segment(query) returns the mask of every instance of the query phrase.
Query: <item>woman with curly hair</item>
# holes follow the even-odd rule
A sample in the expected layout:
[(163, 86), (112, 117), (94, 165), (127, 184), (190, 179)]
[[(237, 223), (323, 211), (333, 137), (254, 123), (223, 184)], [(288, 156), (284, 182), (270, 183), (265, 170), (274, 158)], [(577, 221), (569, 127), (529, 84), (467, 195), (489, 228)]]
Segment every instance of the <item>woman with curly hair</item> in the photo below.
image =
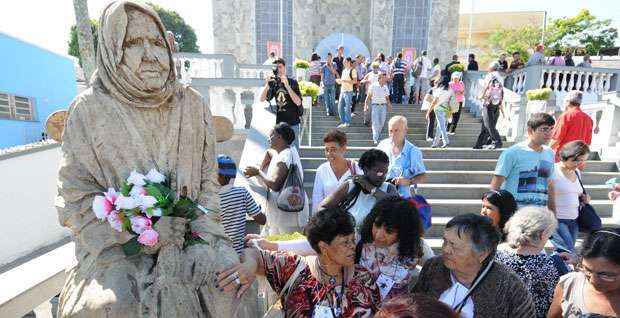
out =
[(432, 249), (423, 243), (422, 235), (423, 231), (420, 217), (416, 208), (412, 202), (398, 197), (393, 196), (384, 198), (376, 204), (364, 220), (360, 234), (361, 238), (356, 247), (356, 262), (369, 270), (375, 277), (381, 293), (381, 298), (385, 300), (407, 293), (407, 286), (411, 281), (416, 279), (419, 272), (416, 266), (421, 265), (428, 259), (433, 256)]

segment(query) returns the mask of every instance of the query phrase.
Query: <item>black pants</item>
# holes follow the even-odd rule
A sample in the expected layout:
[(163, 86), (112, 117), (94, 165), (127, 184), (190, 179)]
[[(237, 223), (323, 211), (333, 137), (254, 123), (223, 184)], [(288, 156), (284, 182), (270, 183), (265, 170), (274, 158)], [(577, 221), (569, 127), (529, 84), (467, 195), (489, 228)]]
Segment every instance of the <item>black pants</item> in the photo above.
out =
[(408, 100), (408, 104), (414, 104), (415, 100), (414, 99), (414, 94), (415, 96), (414, 91), (415, 85), (412, 85), (410, 88), (410, 92)]
[(452, 118), (451, 123), (448, 124), (447, 129), (448, 132), (454, 133), (456, 129), (461, 114), (463, 102), (459, 102), (459, 107), (458, 111), (452, 114)]
[(427, 126), (426, 134), (426, 138), (429, 139), (433, 139), (435, 135), (435, 122), (436, 120), (434, 111), (431, 111), (429, 115)]
[(495, 148), (501, 148), (502, 144), (501, 138), (495, 126), (496, 126), (499, 114), (499, 109), (497, 105), (490, 105), (483, 108), (482, 112), (483, 120), (481, 127), (481, 130), (474, 148), (480, 148), (488, 143), (489, 141), (497, 147)]
[(341, 85), (337, 83), (335, 85), (335, 101), (338, 102), (339, 100), (340, 93), (341, 87)]
[(354, 113), (356, 105), (360, 100), (358, 96), (359, 92), (359, 88), (356, 84), (353, 89), (352, 104), (351, 109), (351, 113)]
[(393, 78), (393, 84), (394, 102), (398, 104), (402, 104), (402, 97), (405, 93), (404, 82), (404, 75), (402, 74), (395, 74)]

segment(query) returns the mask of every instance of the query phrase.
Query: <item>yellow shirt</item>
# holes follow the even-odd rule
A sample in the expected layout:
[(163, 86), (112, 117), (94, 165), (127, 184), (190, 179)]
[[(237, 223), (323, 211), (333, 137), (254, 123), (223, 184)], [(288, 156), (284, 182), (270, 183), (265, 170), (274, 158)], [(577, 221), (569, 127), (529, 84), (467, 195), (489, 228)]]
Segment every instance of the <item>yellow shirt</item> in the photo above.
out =
[[(355, 69), (350, 69), (344, 68), (342, 74), (341, 79), (344, 80), (350, 80), (357, 81), (357, 74)], [(353, 91), (353, 84), (342, 82), (341, 85), (341, 90), (342, 92), (346, 92)], [(351, 75), (350, 74), (349, 76), (350, 72), (352, 72)]]

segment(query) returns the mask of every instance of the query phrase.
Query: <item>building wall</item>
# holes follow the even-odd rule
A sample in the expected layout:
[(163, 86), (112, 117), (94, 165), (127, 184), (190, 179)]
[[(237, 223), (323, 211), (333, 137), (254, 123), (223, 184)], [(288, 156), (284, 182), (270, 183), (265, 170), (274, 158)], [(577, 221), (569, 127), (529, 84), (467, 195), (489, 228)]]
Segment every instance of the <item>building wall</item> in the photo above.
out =
[(393, 33), (394, 11), (394, 0), (376, 1), (371, 1), (370, 36), (369, 47), (372, 57), (381, 52), (388, 54), (392, 52)]
[(428, 32), (430, 21), (429, 15), (430, 11), (431, 0), (394, 0), (394, 23), (393, 34), (392, 53), (396, 53), (400, 51), (404, 48), (416, 48), (417, 52), (428, 49)]
[(44, 129), (46, 118), (53, 112), (60, 109), (67, 109), (72, 99), (76, 96), (77, 92), (73, 61), (68, 57), (59, 55), (0, 32), (0, 92), (31, 98), (34, 100), (34, 120), (28, 121), (5, 119), (0, 119), (0, 148), (30, 143), (39, 140)]
[(446, 64), (451, 60), (451, 56), (456, 53), (457, 43), (458, 21), (460, 0), (432, 0), (431, 7), (431, 14), (430, 27), (428, 41), (428, 55), (431, 59), (437, 57), (439, 58), (441, 64)]
[(256, 52), (255, 10), (256, 4), (256, 0), (212, 0), (214, 43), (214, 53), (225, 53), (234, 54), (239, 63), (262, 64), (263, 61), (257, 61)]
[(3, 207), (2, 216), (2, 222), (0, 222), (0, 266), (4, 265), (41, 248), (51, 245), (70, 235), (70, 231), (59, 224), (57, 211), (54, 207), (54, 201), (57, 191), (58, 167), (61, 155), (59, 147), (43, 147), (38, 151), (25, 154), (6, 159), (0, 158), (0, 175), (3, 179), (0, 183), (0, 201)]

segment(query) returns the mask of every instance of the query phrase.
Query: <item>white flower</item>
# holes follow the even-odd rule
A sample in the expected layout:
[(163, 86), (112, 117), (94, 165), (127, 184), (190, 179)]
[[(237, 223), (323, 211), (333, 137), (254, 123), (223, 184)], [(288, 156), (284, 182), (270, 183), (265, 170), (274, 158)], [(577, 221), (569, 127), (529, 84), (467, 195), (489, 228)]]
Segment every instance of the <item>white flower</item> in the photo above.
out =
[(131, 188), (133, 189), (129, 192), (130, 196), (134, 198), (138, 198), (143, 195), (146, 195), (147, 193), (143, 186), (139, 186), (135, 185)]
[(165, 176), (157, 171), (156, 169), (151, 169), (146, 176), (146, 179), (154, 183), (161, 183), (165, 181)]
[(137, 200), (132, 197), (126, 197), (122, 195), (120, 195), (116, 201), (116, 208), (120, 210), (123, 209), (129, 210), (138, 207), (138, 203)]
[(146, 177), (142, 174), (139, 173), (134, 170), (131, 173), (127, 180), (128, 183), (133, 185), (136, 186), (143, 186), (146, 184), (145, 179)]
[(153, 207), (157, 202), (157, 200), (155, 197), (151, 196), (142, 195), (136, 200), (141, 209), (144, 211), (149, 208)]

